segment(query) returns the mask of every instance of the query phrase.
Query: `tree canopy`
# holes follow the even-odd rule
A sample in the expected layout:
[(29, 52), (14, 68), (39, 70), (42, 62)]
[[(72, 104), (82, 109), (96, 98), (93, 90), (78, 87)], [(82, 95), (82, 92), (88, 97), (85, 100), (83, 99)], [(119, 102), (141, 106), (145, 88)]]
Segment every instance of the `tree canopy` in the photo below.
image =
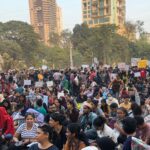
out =
[[(145, 32), (143, 28), (143, 22), (137, 21), (136, 23), (126, 22), (125, 27), (126, 31), (126, 35), (120, 35), (116, 32), (118, 28), (114, 25), (103, 25), (99, 27), (95, 28), (90, 28), (85, 24), (77, 24), (74, 28), (72, 33), (68, 30), (64, 30), (61, 34), (51, 33), (50, 36), (50, 41), (51, 47), (46, 46), (41, 42), (38, 34), (34, 32), (33, 28), (28, 24), (24, 22), (18, 21), (10, 21), (5, 23), (0, 23), (0, 53), (4, 61), (4, 65), (3, 69), (16, 68), (20, 68), (32, 66), (40, 67), (43, 63), (51, 67), (54, 66), (61, 68), (70, 66), (70, 48), (72, 48), (73, 54), (74, 65), (79, 66), (86, 63), (91, 64), (94, 57), (97, 57), (99, 61), (108, 64), (120, 62), (130, 62), (131, 57), (145, 57), (149, 60), (150, 48), (150, 43), (148, 43), (145, 37)], [(131, 40), (132, 36), (135, 36), (137, 33), (139, 37), (138, 41), (137, 39)]]

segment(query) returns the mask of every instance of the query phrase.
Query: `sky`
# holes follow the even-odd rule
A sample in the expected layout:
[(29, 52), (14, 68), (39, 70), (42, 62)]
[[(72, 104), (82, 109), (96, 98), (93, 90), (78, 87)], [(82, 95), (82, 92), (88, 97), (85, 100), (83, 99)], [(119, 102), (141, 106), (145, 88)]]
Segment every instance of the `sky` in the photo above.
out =
[[(28, 0), (0, 0), (0, 22), (6, 22), (10, 20), (18, 20), (30, 23), (29, 8), (28, 4)], [(150, 10), (149, 12), (150, 4), (150, 0), (126, 0), (126, 20), (130, 20), (130, 21), (134, 22), (138, 20), (144, 21), (144, 27), (147, 32), (150, 32)], [(58, 5), (62, 8), (63, 24), (63, 28), (65, 29), (69, 28), (70, 30), (76, 25), (74, 24), (79, 24), (82, 22), (81, 1), (82, 0), (57, 0)]]

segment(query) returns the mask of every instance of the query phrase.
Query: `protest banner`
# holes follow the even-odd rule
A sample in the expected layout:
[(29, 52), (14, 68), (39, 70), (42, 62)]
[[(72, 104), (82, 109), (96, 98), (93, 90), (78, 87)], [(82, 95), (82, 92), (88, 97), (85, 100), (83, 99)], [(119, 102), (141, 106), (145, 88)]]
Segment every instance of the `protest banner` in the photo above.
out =
[(58, 99), (62, 97), (64, 97), (64, 92), (58, 92), (58, 96), (57, 94)]
[(134, 77), (141, 77), (141, 73), (139, 72), (135, 72), (134, 75)]
[(138, 67), (139, 69), (146, 68), (148, 65), (148, 60), (139, 60), (138, 63)]
[(138, 66), (138, 61), (142, 59), (140, 58), (131, 58), (131, 66), (133, 67)]
[(35, 82), (35, 87), (43, 87), (43, 81), (38, 81), (40, 82)]
[(27, 85), (31, 85), (31, 80), (24, 80), (24, 86)]
[(126, 63), (122, 62), (123, 63), (118, 63), (118, 68), (121, 70), (125, 70), (126, 68)]
[(110, 75), (110, 79), (112, 82), (115, 78), (116, 80), (117, 74), (113, 73), (112, 73)]
[(49, 68), (45, 65), (42, 65), (42, 70), (47, 70)]
[(53, 81), (48, 81), (46, 82), (47, 86), (48, 87), (52, 87), (53, 85)]
[(45, 95), (43, 97), (43, 103), (45, 103), (48, 107), (48, 97), (49, 96)]
[(128, 71), (129, 71), (130, 66), (128, 65), (126, 65), (125, 70)]

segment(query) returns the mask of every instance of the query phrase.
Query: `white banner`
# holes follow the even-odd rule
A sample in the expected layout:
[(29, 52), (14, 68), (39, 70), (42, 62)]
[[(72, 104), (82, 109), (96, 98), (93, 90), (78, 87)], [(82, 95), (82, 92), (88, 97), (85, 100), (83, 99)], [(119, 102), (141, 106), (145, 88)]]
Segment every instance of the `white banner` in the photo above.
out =
[(131, 66), (134, 66), (132, 67), (137, 66), (138, 66), (138, 61), (142, 59), (140, 58), (131, 58)]
[(24, 86), (27, 85), (31, 85), (31, 80), (24, 80)]
[(139, 72), (135, 72), (134, 75), (134, 77), (141, 77), (141, 73)]
[(42, 70), (47, 70), (49, 68), (45, 65), (43, 65), (42, 68)]
[(121, 70), (125, 70), (126, 68), (126, 63), (122, 62), (123, 63), (118, 63), (118, 68)]
[(48, 81), (46, 82), (47, 86), (48, 87), (52, 87), (53, 85), (53, 81)]
[(38, 81), (40, 82), (35, 82), (35, 87), (43, 87), (43, 81)]

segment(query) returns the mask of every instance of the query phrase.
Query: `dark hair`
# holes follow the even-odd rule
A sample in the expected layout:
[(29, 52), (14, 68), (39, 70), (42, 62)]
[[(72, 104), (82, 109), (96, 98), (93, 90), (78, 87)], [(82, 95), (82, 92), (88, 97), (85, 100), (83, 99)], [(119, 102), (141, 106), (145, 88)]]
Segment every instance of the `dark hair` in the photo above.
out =
[(69, 131), (73, 134), (75, 134), (75, 137), (80, 140), (82, 141), (87, 145), (89, 145), (88, 140), (84, 132), (81, 131), (81, 127), (80, 124), (76, 123), (70, 123), (67, 127)]
[(70, 104), (74, 107), (72, 108), (75, 109), (76, 108), (75, 103), (73, 100), (69, 100), (69, 101), (66, 102)]
[(102, 116), (98, 116), (98, 117), (94, 119), (93, 123), (94, 127), (100, 127), (106, 123), (106, 119)]
[(43, 99), (38, 99), (36, 102), (37, 106), (41, 107), (43, 103), (42, 100)]
[(32, 116), (34, 119), (35, 117), (34, 113), (27, 112), (25, 115), (25, 120), (28, 116)]
[(131, 104), (131, 109), (133, 113), (134, 116), (141, 115), (142, 114), (142, 110), (140, 106), (136, 103), (135, 102)]
[(54, 121), (58, 121), (60, 125), (64, 125), (63, 124), (65, 120), (65, 116), (61, 114), (57, 113), (54, 113), (50, 115), (50, 119), (51, 117)]
[(144, 123), (144, 118), (141, 116), (137, 116), (133, 117), (135, 118), (137, 125), (137, 126), (145, 124)]
[(51, 143), (51, 140), (53, 136), (53, 131), (52, 127), (49, 127), (51, 126), (45, 124), (45, 125), (37, 127), (42, 130), (43, 133), (44, 131), (44, 134), (48, 134), (48, 139)]
[(118, 108), (118, 104), (116, 103), (112, 103), (110, 106), (110, 108)]
[(135, 132), (136, 128), (136, 126), (137, 124), (135, 119), (130, 117), (126, 117), (125, 120), (124, 118), (122, 122), (123, 126), (123, 131), (124, 129), (125, 133), (129, 134), (133, 134)]
[(96, 140), (97, 144), (101, 150), (115, 150), (116, 146), (116, 145), (111, 138), (107, 137), (101, 137), (103, 138), (99, 138)]
[(120, 110), (123, 112), (124, 112), (125, 116), (127, 117), (128, 116), (128, 112), (124, 107), (121, 107), (117, 109)]

